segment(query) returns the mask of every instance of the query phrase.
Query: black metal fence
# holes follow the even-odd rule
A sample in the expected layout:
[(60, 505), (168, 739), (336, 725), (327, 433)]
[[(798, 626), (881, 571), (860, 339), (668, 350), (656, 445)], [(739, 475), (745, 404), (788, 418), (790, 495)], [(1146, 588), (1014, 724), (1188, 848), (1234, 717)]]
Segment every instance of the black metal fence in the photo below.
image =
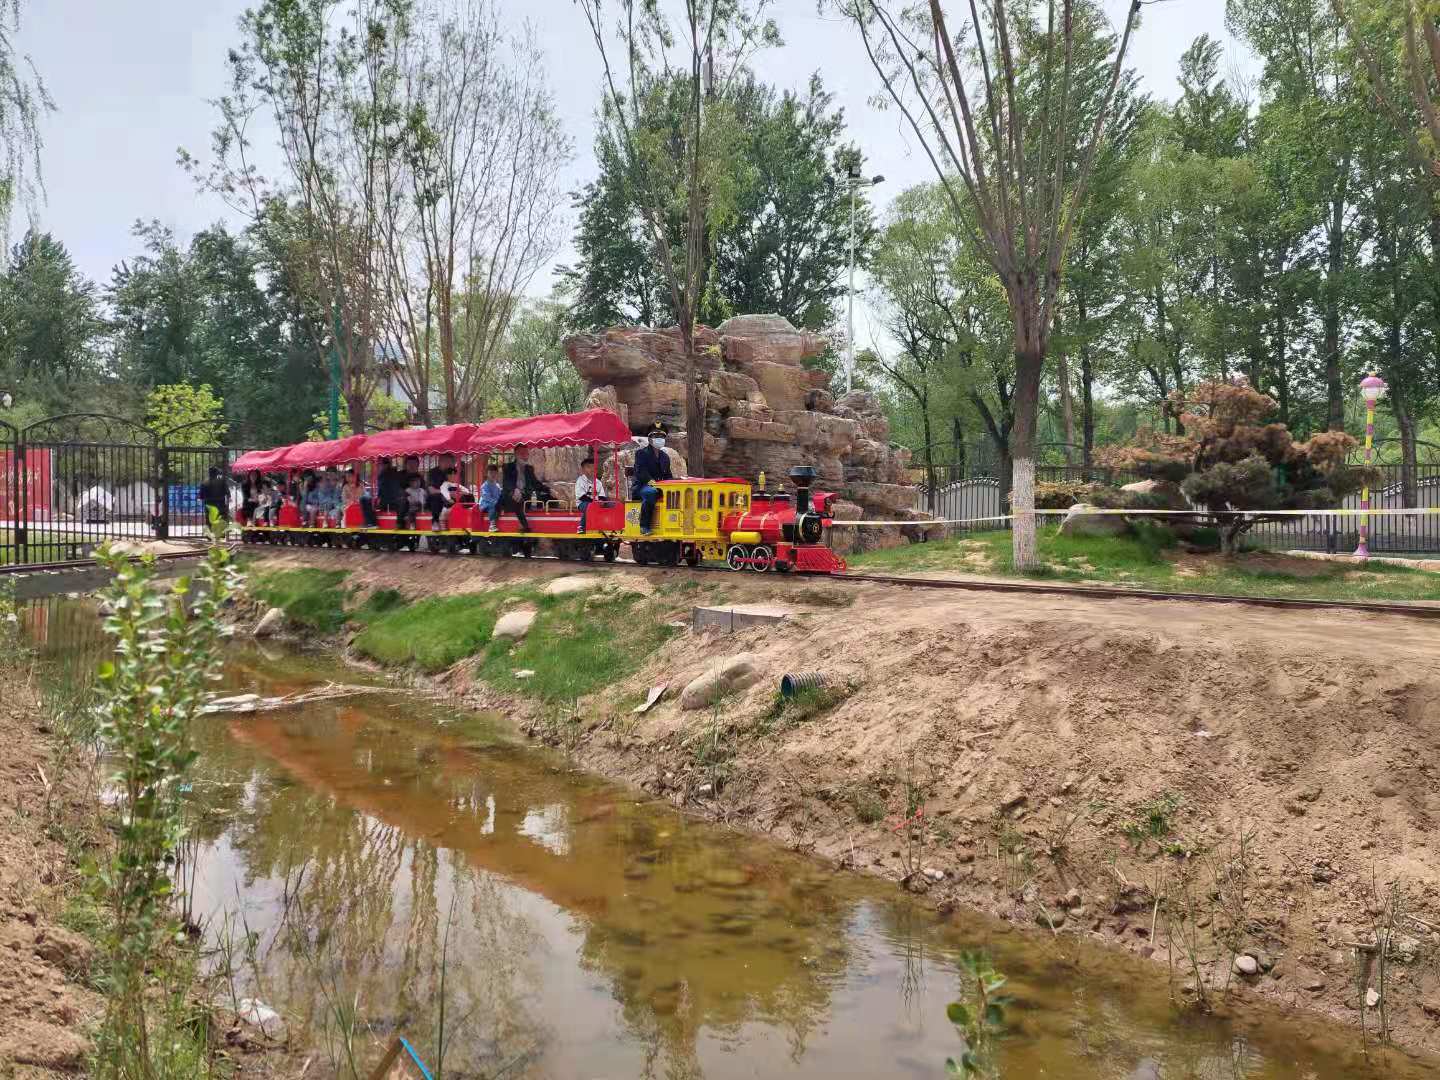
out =
[(122, 417), (85, 413), (50, 417), (20, 429), (0, 420), (0, 565), (63, 562), (86, 558), (103, 540), (117, 538), (143, 540), (201, 537), (206, 523), (198, 492), (211, 467), (225, 469), (243, 449), (214, 445), (194, 445), (197, 431), (205, 433), (209, 423), (188, 424), (161, 435)]
[[(1369, 550), (1375, 554), (1440, 554), (1440, 465), (1417, 465), (1412, 484), (1406, 485), (1401, 464), (1376, 465), (1382, 482), (1370, 493), (1372, 510), (1427, 509), (1432, 513), (1401, 515), (1372, 515), (1369, 519)], [(1008, 501), (996, 469), (970, 470), (949, 466), (937, 468), (934, 488), (922, 486), (920, 506), (939, 519), (971, 521), (970, 529), (1008, 528), (1008, 521), (998, 520), (1008, 513)], [(1259, 524), (1250, 534), (1251, 542), (1264, 547), (1338, 553), (1353, 551), (1359, 542), (1359, 516), (1317, 512)], [(1037, 482), (1093, 482), (1118, 487), (1142, 479), (1138, 475), (1096, 466), (1037, 466)], [(1345, 498), (1340, 508), (1359, 511), (1361, 501), (1358, 494)]]

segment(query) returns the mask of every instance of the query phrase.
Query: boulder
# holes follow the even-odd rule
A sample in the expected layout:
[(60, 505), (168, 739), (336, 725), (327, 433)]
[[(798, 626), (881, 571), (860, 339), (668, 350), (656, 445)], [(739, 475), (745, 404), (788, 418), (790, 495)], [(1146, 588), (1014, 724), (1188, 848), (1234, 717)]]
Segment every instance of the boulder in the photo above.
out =
[(599, 574), (580, 574), (561, 577), (553, 580), (546, 585), (543, 591), (545, 595), (554, 596), (561, 596), (596, 590), (604, 587), (607, 583), (606, 577)]
[(272, 636), (283, 627), (285, 620), (285, 613), (281, 608), (273, 607), (267, 610), (255, 626), (252, 635), (257, 638), (264, 638)]
[(1060, 535), (1073, 536), (1094, 536), (1109, 537), (1125, 535), (1130, 531), (1130, 526), (1123, 516), (1114, 514), (1094, 514), (1096, 508), (1087, 504), (1074, 504), (1069, 510), (1059, 529)]
[(718, 327), (723, 355), (728, 362), (741, 365), (762, 361), (798, 366), (804, 358), (817, 355), (824, 350), (825, 340), (817, 335), (799, 332), (783, 317), (776, 315), (742, 315), (733, 317)]
[(1121, 486), (1121, 491), (1146, 497), (1147, 501), (1154, 501), (1153, 509), (1187, 510), (1193, 509), (1184, 495), (1179, 485), (1169, 481), (1150, 479)]
[(716, 662), (709, 670), (689, 683), (680, 694), (681, 709), (692, 710), (707, 707), (730, 693), (754, 684), (761, 676), (756, 666), (755, 658), (750, 654), (742, 653)]
[(732, 415), (725, 420), (725, 434), (732, 439), (789, 443), (794, 441), (796, 433), (792, 425), (775, 422), (769, 422)]
[(531, 609), (522, 609), (509, 612), (503, 615), (497, 620), (492, 633), (493, 638), (508, 638), (519, 639), (525, 636), (533, 624), (537, 613)]
[(758, 361), (748, 366), (770, 408), (777, 410), (803, 410), (811, 387), (807, 372), (802, 368), (769, 361)]

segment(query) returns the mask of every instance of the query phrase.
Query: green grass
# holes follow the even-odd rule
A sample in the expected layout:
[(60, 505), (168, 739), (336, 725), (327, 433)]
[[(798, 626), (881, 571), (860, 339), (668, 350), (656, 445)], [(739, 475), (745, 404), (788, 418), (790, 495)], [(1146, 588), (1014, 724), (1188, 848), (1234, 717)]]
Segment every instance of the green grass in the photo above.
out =
[[(631, 673), (677, 631), (662, 620), (660, 610), (639, 594), (590, 592), (551, 597), (544, 594), (539, 582), (476, 593), (426, 599), (407, 604), (402, 599), (370, 599), (351, 615), (365, 626), (353, 642), (357, 651), (389, 666), (415, 666), (428, 673), (441, 672), (461, 660), (478, 654), (478, 678), (506, 692), (557, 703), (573, 700), (619, 680)], [(518, 608), (534, 608), (537, 617), (523, 640), (491, 639), (494, 626), (501, 613)], [(514, 672), (529, 670), (535, 674), (520, 679)]]
[(438, 672), (475, 653), (488, 641), (504, 601), (516, 594), (514, 590), (496, 590), (486, 592), (428, 598), (381, 612), (367, 611), (363, 605), (365, 628), (354, 641), (354, 647), (361, 653), (389, 666), (415, 666), (428, 673)]
[(1247, 552), (1235, 557), (1185, 554), (1165, 529), (1143, 525), (1138, 535), (1121, 537), (1061, 537), (1055, 528), (1042, 529), (1038, 543), (1043, 565), (1039, 573), (1019, 574), (1012, 565), (1010, 532), (969, 533), (958, 538), (858, 554), (848, 559), (855, 570), (903, 573), (937, 571), (1000, 577), (1037, 576), (1060, 582), (1094, 582), (1181, 593), (1191, 592), (1243, 596), (1337, 600), (1440, 600), (1440, 574), (1377, 561), (1362, 565), (1299, 558), (1275, 553)]
[(252, 574), (248, 586), (250, 593), (269, 606), (282, 608), (292, 622), (322, 634), (335, 634), (343, 629), (347, 620), (345, 605), (348, 591), (341, 587), (349, 572), (345, 570), (325, 570), (313, 568), (297, 568)]
[(373, 591), (357, 608), (350, 610), (349, 617), (351, 621), (368, 626), (382, 616), (410, 604), (409, 600), (399, 590), (386, 588)]
[[(540, 596), (536, 602), (537, 619), (522, 642), (494, 641), (487, 647), (480, 671), (481, 678), (500, 689), (555, 702), (581, 697), (623, 679), (636, 669), (678, 631), (661, 620), (657, 611), (638, 593), (624, 592), (577, 594), (555, 597)], [(515, 670), (532, 670), (536, 674), (524, 679), (515, 678)]]

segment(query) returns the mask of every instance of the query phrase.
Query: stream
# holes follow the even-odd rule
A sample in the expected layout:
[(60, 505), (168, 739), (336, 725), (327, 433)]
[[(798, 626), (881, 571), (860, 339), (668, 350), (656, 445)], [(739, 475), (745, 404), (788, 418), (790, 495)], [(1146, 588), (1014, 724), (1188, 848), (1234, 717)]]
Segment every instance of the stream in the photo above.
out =
[[(236, 996), (260, 997), (314, 1042), (317, 1066), (341, 1055), (335, 1034), (352, 1013), (363, 1034), (362, 1077), (381, 1040), (403, 1033), (433, 1068), (443, 1022), (445, 1076), (546, 1078), (939, 1077), (963, 1045), (945, 1010), (960, 994), (960, 953), (984, 949), (1014, 995), (999, 1056), (1005, 1078), (1286, 1078), (1316, 1080), (1435, 1074), (1403, 1059), (1366, 1064), (1356, 1031), (1248, 1007), (1223, 1020), (1172, 1004), (1162, 967), (1075, 940), (1017, 932), (1006, 924), (963, 913), (944, 918), (887, 883), (842, 872), (750, 836), (689, 820), (671, 807), (583, 772), (582, 762), (523, 744), (502, 721), (407, 694), (379, 693), (281, 711), (200, 719), (183, 876), (193, 917), (204, 926), (214, 965), (231, 968)], [(267, 645), (239, 644), (230, 651), (223, 688), (275, 695), (354, 676), (329, 661)], [(92, 608), (73, 601), (31, 609), (26, 624), (48, 662), (85, 663), (104, 646)]]

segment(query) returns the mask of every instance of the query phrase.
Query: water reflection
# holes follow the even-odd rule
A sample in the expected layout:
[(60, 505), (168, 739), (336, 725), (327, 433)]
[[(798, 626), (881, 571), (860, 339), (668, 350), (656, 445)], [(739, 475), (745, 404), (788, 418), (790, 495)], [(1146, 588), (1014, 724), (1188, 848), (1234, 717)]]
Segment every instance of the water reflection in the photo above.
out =
[[(369, 1038), (402, 1031), (433, 1062), (443, 987), (447, 1020), (446, 1075), (552, 1077), (936, 1077), (960, 1044), (943, 1011), (957, 993), (956, 957), (962, 948), (989, 948), (1017, 998), (1002, 1058), (1006, 1077), (1342, 1079), (1367, 1075), (1351, 1036), (1252, 1016), (1229, 1024), (1174, 1009), (1154, 968), (1105, 952), (1025, 938), (979, 919), (946, 924), (881, 884), (838, 874), (748, 837), (698, 825), (575, 771), (560, 760), (510, 743), (495, 726), (387, 693), (286, 712), (207, 718), (196, 733), (201, 755), (194, 782), (193, 906), (214, 939), (254, 932), (254, 970), (242, 973), (238, 991), (263, 997), (321, 1043), (352, 1004)], [(235, 689), (296, 689), (334, 676), (302, 658), (237, 649), (226, 678)], [(1373, 1075), (1426, 1076), (1424, 1069), (1392, 1064)]]

